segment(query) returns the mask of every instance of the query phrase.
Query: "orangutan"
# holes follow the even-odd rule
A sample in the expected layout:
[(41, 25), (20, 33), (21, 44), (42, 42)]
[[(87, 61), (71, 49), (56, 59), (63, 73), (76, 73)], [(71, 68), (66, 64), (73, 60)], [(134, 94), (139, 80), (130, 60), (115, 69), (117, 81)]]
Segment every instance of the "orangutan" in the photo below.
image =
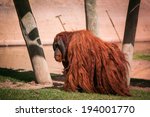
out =
[(66, 32), (62, 32), (56, 35), (56, 36), (53, 43), (54, 55), (56, 61), (64, 63), (63, 64), (64, 68), (64, 72), (66, 80), (65, 79), (64, 89), (68, 91), (74, 91), (93, 92), (103, 94), (115, 94), (124, 96), (128, 96), (130, 95), (126, 77), (128, 73), (128, 63), (125, 58), (124, 54), (119, 50), (118, 46), (113, 43), (104, 42), (99, 38), (93, 35), (90, 31), (84, 30), (78, 30), (80, 31)]

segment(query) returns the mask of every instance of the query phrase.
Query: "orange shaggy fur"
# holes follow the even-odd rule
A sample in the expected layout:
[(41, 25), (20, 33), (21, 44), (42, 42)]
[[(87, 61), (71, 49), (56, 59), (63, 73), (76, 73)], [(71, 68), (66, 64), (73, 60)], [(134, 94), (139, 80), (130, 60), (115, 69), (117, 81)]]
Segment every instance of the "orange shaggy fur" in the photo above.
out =
[(65, 70), (66, 81), (64, 86), (65, 90), (72, 91), (77, 91), (94, 92), (104, 94), (116, 94), (124, 96), (129, 96), (129, 89), (127, 85), (127, 81), (126, 77), (128, 73), (127, 62), (125, 59), (124, 54), (119, 50), (118, 46), (113, 43), (109, 43), (103, 41), (97, 37), (96, 37), (89, 31), (83, 30), (79, 30), (81, 31), (67, 32), (63, 32), (56, 35), (55, 41), (59, 39), (62, 39), (66, 46), (66, 56), (64, 64)]

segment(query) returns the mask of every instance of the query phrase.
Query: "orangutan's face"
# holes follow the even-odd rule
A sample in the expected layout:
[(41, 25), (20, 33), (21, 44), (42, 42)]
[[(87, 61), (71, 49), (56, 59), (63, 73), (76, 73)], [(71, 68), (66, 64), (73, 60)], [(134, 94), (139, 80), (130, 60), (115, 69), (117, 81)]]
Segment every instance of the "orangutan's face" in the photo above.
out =
[(57, 62), (62, 62), (62, 53), (61, 52), (57, 47), (54, 52), (54, 57)]
[(54, 53), (54, 57), (56, 61), (61, 62), (64, 60), (65, 52), (65, 47), (63, 41), (60, 39), (56, 41), (54, 41), (53, 45)]

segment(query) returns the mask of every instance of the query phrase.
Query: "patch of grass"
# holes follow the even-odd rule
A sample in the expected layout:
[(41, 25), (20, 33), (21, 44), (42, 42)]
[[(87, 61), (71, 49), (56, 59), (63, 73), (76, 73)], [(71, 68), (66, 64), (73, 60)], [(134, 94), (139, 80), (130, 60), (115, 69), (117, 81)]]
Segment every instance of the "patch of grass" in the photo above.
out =
[(146, 54), (140, 53), (136, 53), (138, 54), (134, 54), (133, 59), (138, 60), (146, 60), (150, 61), (150, 54), (148, 52), (147, 54), (145, 53)]
[(3, 100), (36, 100), (146, 100), (150, 99), (150, 92), (146, 92), (141, 90), (133, 90), (131, 91), (132, 95), (131, 97), (116, 96), (112, 95), (104, 95), (92, 93), (88, 93), (70, 92), (66, 92), (58, 89), (54, 89), (50, 88), (52, 89), (44, 89), (32, 90), (28, 90), (10, 89), (0, 89), (0, 99)]

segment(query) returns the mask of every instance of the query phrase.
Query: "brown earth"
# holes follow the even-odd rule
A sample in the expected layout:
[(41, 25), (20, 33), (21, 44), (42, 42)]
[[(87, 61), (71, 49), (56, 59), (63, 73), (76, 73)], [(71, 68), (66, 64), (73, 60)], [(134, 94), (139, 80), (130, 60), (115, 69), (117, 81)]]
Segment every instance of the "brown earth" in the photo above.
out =
[(143, 79), (150, 80), (150, 61), (142, 60), (134, 60), (132, 63), (132, 73), (131, 77), (134, 78), (138, 78)]
[[(28, 90), (39, 89), (46, 88), (50, 88), (50, 86), (48, 85), (44, 85), (38, 84), (33, 81), (28, 83), (19, 82), (15, 82), (15, 83), (9, 80), (6, 81), (1, 83), (0, 84), (0, 88), (4, 88), (19, 89)], [(64, 84), (64, 81), (60, 80), (62, 81), (57, 80), (53, 80), (54, 87), (53, 85), (53, 87), (57, 88), (62, 89)], [(134, 86), (130, 86), (130, 89), (141, 90), (150, 92), (150, 87), (146, 87)], [(65, 77), (61, 78), (61, 79), (65, 79), (63, 78)]]
[[(30, 82), (26, 83), (22, 82), (13, 82), (9, 80), (4, 81), (6, 82), (1, 82), (0, 84), (0, 88), (4, 88), (19, 89), (29, 90), (32, 89), (39, 89), (51, 87), (51, 86), (43, 84), (39, 84), (35, 83), (35, 81)], [(54, 87), (55, 87), (59, 88), (63, 86), (64, 82), (62, 81), (57, 81), (53, 80)]]

